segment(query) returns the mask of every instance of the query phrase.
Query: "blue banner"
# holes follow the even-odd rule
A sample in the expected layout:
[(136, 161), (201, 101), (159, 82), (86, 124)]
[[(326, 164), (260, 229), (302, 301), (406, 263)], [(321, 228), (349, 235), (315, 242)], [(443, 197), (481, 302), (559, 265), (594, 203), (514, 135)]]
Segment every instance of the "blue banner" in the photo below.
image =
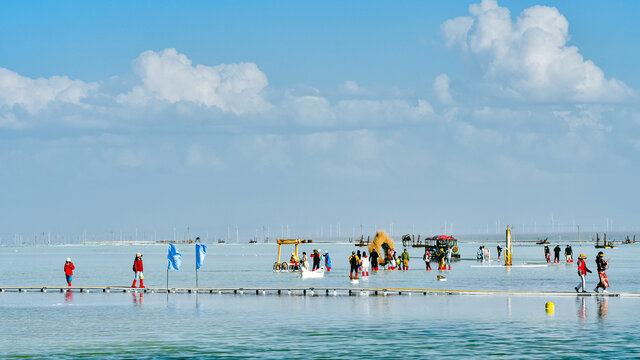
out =
[(196, 244), (196, 269), (200, 269), (204, 261), (207, 249), (206, 245), (202, 244)]
[(180, 253), (174, 244), (169, 244), (168, 247), (168, 269), (179, 270), (181, 263), (181, 255)]

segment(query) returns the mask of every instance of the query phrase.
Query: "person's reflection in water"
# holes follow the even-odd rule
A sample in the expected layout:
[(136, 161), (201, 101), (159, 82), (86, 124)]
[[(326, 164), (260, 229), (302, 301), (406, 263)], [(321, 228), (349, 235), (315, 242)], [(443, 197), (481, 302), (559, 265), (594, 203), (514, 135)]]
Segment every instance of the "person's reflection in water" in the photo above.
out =
[(580, 322), (584, 324), (584, 323), (586, 319), (586, 299), (584, 296), (580, 296), (576, 298), (576, 299), (578, 307), (578, 318), (582, 321)]
[(64, 297), (67, 304), (72, 304), (73, 302), (73, 292), (72, 294), (71, 290), (66, 290), (68, 291), (65, 291)]
[(142, 306), (143, 304), (143, 298), (144, 294), (142, 293), (138, 294), (134, 292), (133, 295), (133, 302), (134, 306)]
[(598, 306), (599, 304), (598, 311), (598, 317), (600, 321), (605, 321), (608, 313), (608, 298), (606, 297), (598, 297)]

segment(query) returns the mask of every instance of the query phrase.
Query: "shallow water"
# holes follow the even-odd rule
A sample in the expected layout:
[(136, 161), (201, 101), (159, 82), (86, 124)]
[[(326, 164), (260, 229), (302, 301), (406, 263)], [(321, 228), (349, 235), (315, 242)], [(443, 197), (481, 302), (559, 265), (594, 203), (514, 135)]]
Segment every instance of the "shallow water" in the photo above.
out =
[[(455, 357), (468, 355), (519, 358), (562, 357), (640, 357), (640, 327), (635, 320), (640, 304), (640, 298), (517, 296), (449, 296), (445, 295), (333, 296), (196, 294), (68, 293), (26, 293), (4, 292), (0, 297), (0, 357), (81, 358), (183, 358), (187, 357), (316, 358), (357, 357), (371, 358), (440, 356)], [(59, 285), (64, 282), (62, 266), (66, 257), (71, 255), (76, 265), (74, 285), (130, 285), (133, 254), (138, 251), (144, 253), (147, 285), (164, 286), (166, 279), (166, 246), (63, 246), (40, 248), (6, 248), (0, 266), (2, 284)], [(471, 260), (455, 262), (446, 282), (435, 281), (436, 271), (424, 272), (419, 250), (412, 250), (411, 270), (373, 273), (369, 281), (360, 281), (360, 286), (517, 290), (570, 290), (577, 282), (575, 264), (535, 268), (515, 268), (507, 270)], [(352, 248), (347, 245), (323, 245), (332, 255), (334, 270), (323, 279), (303, 280), (293, 274), (271, 272), (276, 250), (274, 245), (212, 245), (200, 275), (200, 286), (348, 286), (346, 260)], [(607, 251), (607, 257), (612, 259), (609, 275), (614, 292), (635, 292), (640, 288), (635, 275), (635, 259), (640, 252), (635, 246)], [(170, 283), (173, 287), (194, 285), (193, 246), (183, 246), (183, 269), (170, 272)], [(515, 247), (515, 264), (542, 262), (542, 246)], [(593, 267), (594, 247), (574, 247), (574, 253), (585, 252), (589, 257), (587, 264)], [(472, 257), (478, 244), (462, 244), (462, 257)], [(551, 316), (543, 307), (547, 301), (554, 301), (556, 310)], [(589, 286), (595, 285), (596, 276), (590, 276)]]
[[(132, 279), (131, 267), (136, 252), (144, 253), (145, 285), (164, 287), (167, 281), (167, 245), (146, 246), (67, 246), (45, 247), (2, 247), (4, 254), (0, 265), (0, 285), (65, 285), (63, 266), (66, 258), (71, 257), (76, 267), (73, 284), (79, 286), (105, 285), (112, 286), (130, 286)], [(551, 264), (547, 267), (516, 267), (509, 269), (500, 266), (504, 262), (496, 259), (488, 263), (478, 263), (475, 259), (475, 252), (479, 244), (465, 243), (460, 245), (463, 260), (453, 263), (451, 271), (443, 272), (448, 277), (445, 283), (436, 280), (437, 270), (426, 273), (420, 248), (409, 248), (411, 258), (409, 271), (381, 271), (360, 282), (357, 286), (499, 290), (572, 291), (578, 281), (576, 264)], [(305, 251), (309, 254), (314, 246), (330, 252), (333, 268), (323, 279), (301, 279), (297, 273), (273, 273), (272, 266), (276, 259), (277, 247), (269, 244), (217, 245), (209, 246), (207, 256), (198, 276), (200, 286), (244, 286), (248, 287), (259, 286), (350, 286), (348, 279), (348, 256), (355, 247), (345, 244), (315, 244), (301, 245), (300, 252)], [(610, 268), (607, 272), (613, 292), (640, 292), (640, 278), (636, 277), (637, 261), (640, 256), (640, 246), (623, 245), (619, 248), (605, 251), (606, 257), (611, 259)], [(193, 245), (177, 245), (182, 254), (182, 268), (178, 271), (169, 271), (169, 286), (182, 287), (195, 286), (195, 250)], [(515, 246), (513, 265), (532, 264), (544, 264), (543, 246)], [(588, 254), (587, 264), (594, 272), (587, 277), (590, 291), (598, 281), (595, 273), (595, 256), (597, 252), (593, 245), (573, 245), (575, 256), (582, 252)], [(282, 261), (289, 256), (292, 248), (283, 247)], [(487, 244), (491, 249), (495, 258), (495, 244)]]
[[(334, 358), (341, 357), (387, 358), (391, 356), (456, 356), (553, 357), (582, 358), (587, 356), (632, 357), (640, 355), (640, 327), (628, 314), (637, 314), (638, 300), (621, 298), (582, 298), (564, 297), (550, 298), (511, 296), (340, 296), (336, 297), (175, 294), (115, 294), (5, 293), (0, 295), (2, 315), (0, 330), (5, 335), (0, 342), (3, 356), (144, 358), (149, 357), (181, 358), (186, 357)], [(554, 315), (545, 314), (544, 305), (549, 299), (556, 303)]]

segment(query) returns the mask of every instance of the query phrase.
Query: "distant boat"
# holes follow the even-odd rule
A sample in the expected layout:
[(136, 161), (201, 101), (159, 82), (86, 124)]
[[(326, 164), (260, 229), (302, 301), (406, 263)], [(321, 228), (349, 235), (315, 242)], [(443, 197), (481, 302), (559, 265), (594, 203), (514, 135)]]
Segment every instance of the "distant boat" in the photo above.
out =
[(602, 248), (607, 249), (618, 248), (618, 246), (613, 245), (613, 241), (611, 241), (607, 242), (606, 236), (606, 232), (604, 235), (603, 242), (601, 245), (600, 242), (599, 234), (597, 234), (595, 248)]
[(220, 244), (222, 244), (226, 243), (225, 240), (219, 239), (217, 242)]
[(543, 245), (548, 245), (551, 243), (548, 241), (548, 237), (546, 238), (542, 240), (541, 241), (538, 237), (538, 242), (537, 240), (536, 244)]
[(257, 240), (253, 239), (248, 241), (250, 242), (248, 243), (252, 244), (257, 243)]

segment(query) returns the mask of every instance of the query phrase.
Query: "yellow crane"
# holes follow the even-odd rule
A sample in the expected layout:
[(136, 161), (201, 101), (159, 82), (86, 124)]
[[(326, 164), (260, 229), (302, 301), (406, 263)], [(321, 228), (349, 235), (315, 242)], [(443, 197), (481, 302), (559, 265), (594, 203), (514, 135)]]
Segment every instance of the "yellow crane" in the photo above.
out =
[[(274, 263), (273, 268), (274, 271), (297, 271), (297, 263), (299, 258), (298, 253), (298, 245), (302, 243), (312, 243), (312, 240), (308, 239), (277, 239), (278, 248), (277, 257), (277, 261)], [(282, 245), (294, 245), (294, 250), (293, 255), (296, 260), (295, 263), (281, 262), (281, 249)]]

